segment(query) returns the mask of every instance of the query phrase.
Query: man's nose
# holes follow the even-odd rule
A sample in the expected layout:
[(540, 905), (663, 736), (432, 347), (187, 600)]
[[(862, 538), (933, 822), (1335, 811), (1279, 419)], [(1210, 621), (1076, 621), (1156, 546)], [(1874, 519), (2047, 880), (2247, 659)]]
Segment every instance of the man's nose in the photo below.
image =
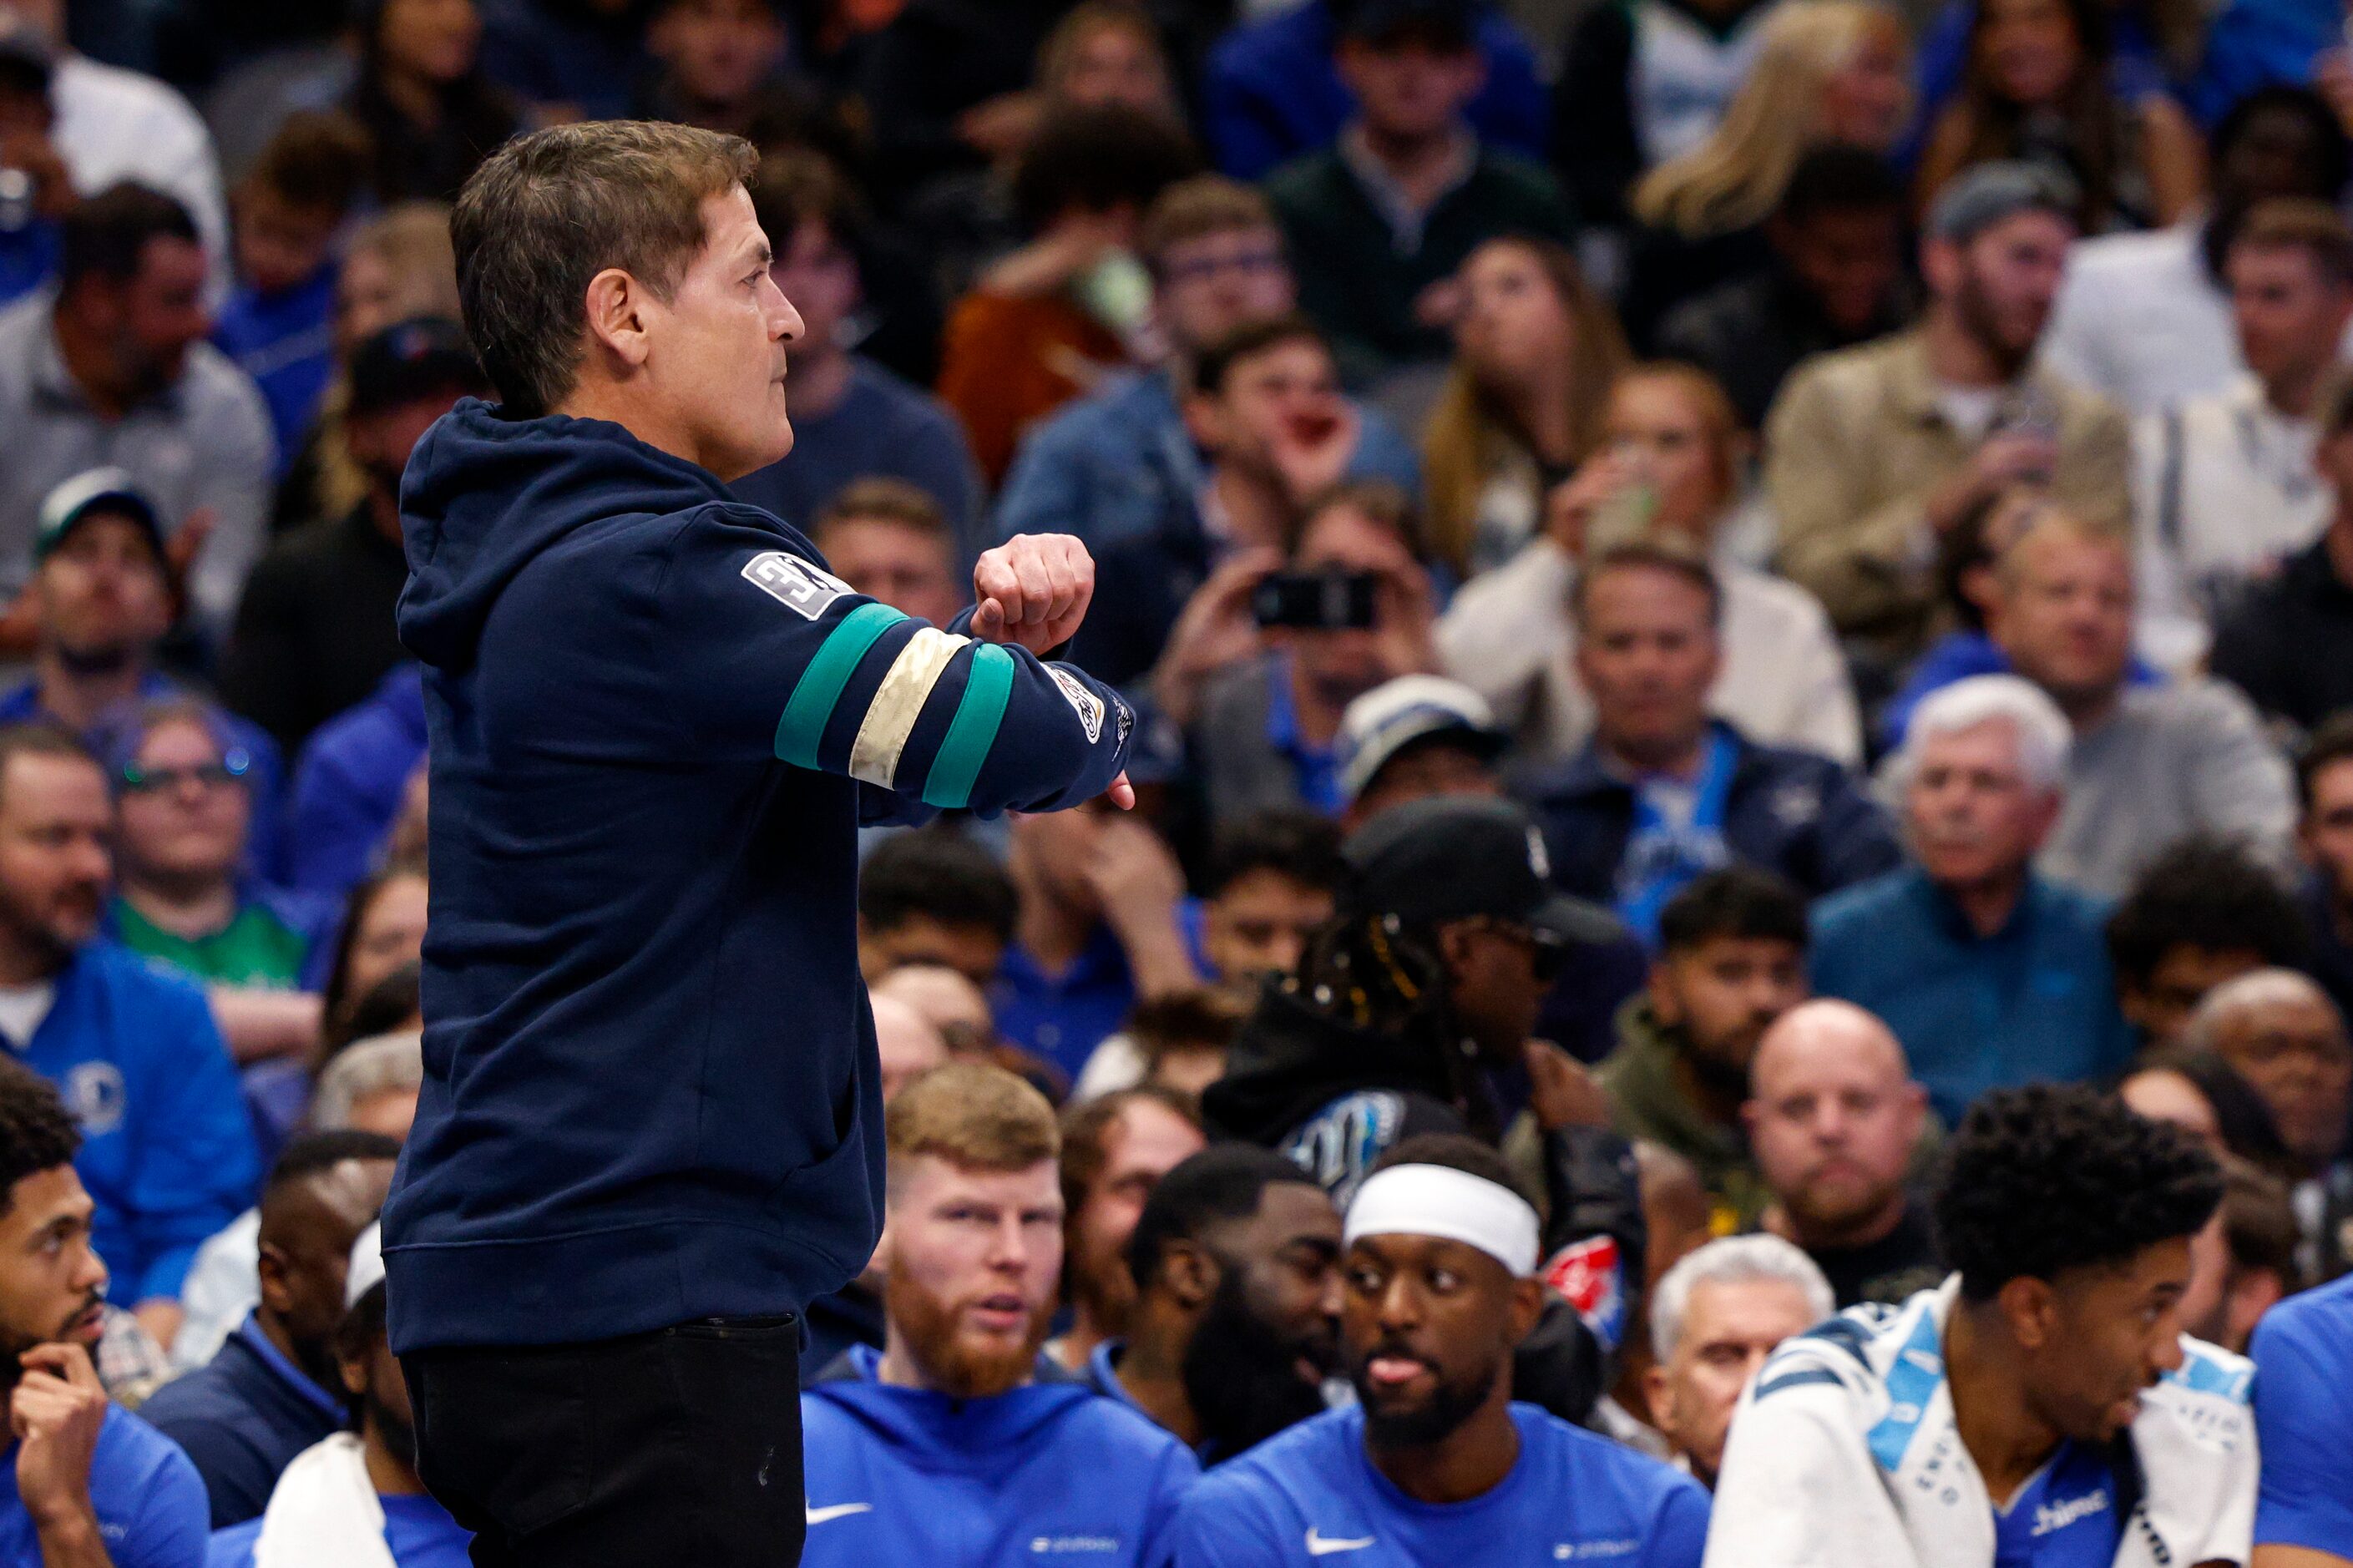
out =
[(806, 337), (806, 324), (797, 308), (776, 285), (772, 276), (767, 286), (775, 292), (776, 298), (770, 312), (770, 329), (773, 340), (790, 342), (801, 342)]

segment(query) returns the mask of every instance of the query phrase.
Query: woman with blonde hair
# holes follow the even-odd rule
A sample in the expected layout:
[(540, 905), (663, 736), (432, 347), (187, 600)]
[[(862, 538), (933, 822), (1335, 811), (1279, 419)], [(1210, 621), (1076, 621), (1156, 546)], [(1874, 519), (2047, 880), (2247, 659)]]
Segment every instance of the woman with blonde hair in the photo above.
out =
[(1424, 461), (1432, 555), (1459, 575), (1470, 576), (1500, 566), (1538, 532), (1544, 493), (1591, 454), (1600, 440), (1602, 406), (1609, 386), (1629, 359), (1623, 336), (1606, 302), (1585, 281), (1571, 253), (1556, 243), (1523, 236), (1490, 239), (1472, 253), (1459, 273), (1454, 362), (1425, 430)]
[(1670, 540), (1710, 558), (1722, 589), (1721, 665), (1710, 705), (1757, 743), (1799, 748), (1852, 764), (1862, 760), (1860, 717), (1840, 648), (1821, 605), (1804, 590), (1741, 563), (1734, 534), (1739, 528), (1748, 446), (1730, 401), (1710, 375), (1687, 364), (1652, 362), (1626, 370), (1608, 391), (1600, 448), (1547, 496), (1544, 532), (1507, 565), (1461, 588), (1439, 624), (1438, 647), (1444, 670), (1486, 697), (1500, 726), (1515, 735), (1517, 763), (1531, 768), (1574, 755), (1590, 735), (1593, 708), (1577, 676), (1573, 591), (1579, 563), (1615, 545), (1641, 540)]
[(1823, 144), (1849, 145), (1883, 155), (1896, 145), (1912, 110), (1908, 45), (1894, 15), (1869, 0), (1784, 0), (1765, 24), (1757, 62), (1713, 134), (1694, 150), (1651, 171), (1635, 187), (1630, 206), (1642, 229), (1634, 244), (1622, 311), (1638, 343), (1672, 305), (1770, 259), (1761, 232), (1804, 154)]

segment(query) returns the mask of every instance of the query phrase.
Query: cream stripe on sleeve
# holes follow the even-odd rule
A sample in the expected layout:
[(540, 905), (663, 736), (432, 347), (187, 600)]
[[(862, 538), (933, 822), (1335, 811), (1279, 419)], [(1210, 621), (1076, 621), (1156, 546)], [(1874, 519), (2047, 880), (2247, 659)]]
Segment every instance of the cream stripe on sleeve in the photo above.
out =
[(907, 742), (931, 694), (956, 653), (969, 643), (969, 639), (925, 626), (916, 631), (896, 658), (871, 700), (853, 742), (847, 770), (850, 776), (886, 789), (894, 788), (895, 773)]

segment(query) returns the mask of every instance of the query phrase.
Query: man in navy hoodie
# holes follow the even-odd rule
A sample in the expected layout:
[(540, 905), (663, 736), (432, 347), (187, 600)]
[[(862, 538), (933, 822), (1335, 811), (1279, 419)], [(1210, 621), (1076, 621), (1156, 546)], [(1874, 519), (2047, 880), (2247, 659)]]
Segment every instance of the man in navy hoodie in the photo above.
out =
[(501, 405), (464, 400), (417, 446), (402, 492), (410, 578), (398, 607), (400, 638), (424, 667), (434, 876), (423, 965), (426, 1075), (417, 1120), (385, 1217), (391, 1340), (412, 1386), (424, 1480), (471, 1531), (478, 1563), (790, 1563), (801, 1533), (797, 1314), (859, 1273), (879, 1234), (883, 1176), (878, 1064), (855, 948), (857, 828), (928, 808), (1056, 810), (1105, 793), (1132, 805), (1122, 770), (1134, 716), (1112, 690), (1038, 656), (1069, 639), (1092, 595), (1092, 566), (1075, 541), (1022, 538), (981, 558), (974, 612), (938, 630), (853, 593), (797, 530), (723, 488), (787, 451), (786, 353), (803, 323), (770, 278), (770, 250), (744, 185), (755, 156), (742, 140), (670, 124), (603, 122), (556, 127), (508, 142), (468, 182), (451, 221), (466, 325)]
[(932, 1071), (900, 1090), (888, 1111), (890, 1231), (886, 1246), (886, 1348), (852, 1347), (802, 1397), (809, 1461), (807, 1483), (807, 1568), (874, 1568), (880, 1564), (997, 1564), (1077, 1553), (1092, 1568), (1156, 1568), (1165, 1561), (1164, 1530), (1199, 1468), (1192, 1453), (1129, 1403), (1104, 1398), (1040, 1352), (1056, 1301), (1063, 1249), (1055, 1114), (1039, 1092), (1002, 1068), (956, 1062)]

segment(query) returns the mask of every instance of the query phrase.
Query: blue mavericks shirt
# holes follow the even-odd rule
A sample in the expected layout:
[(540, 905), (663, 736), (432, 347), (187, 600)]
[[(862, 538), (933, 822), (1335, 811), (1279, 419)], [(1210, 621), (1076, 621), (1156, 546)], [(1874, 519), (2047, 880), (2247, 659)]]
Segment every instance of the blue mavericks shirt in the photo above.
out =
[(1695, 1482), (1669, 1467), (1525, 1405), (1511, 1406), (1522, 1442), (1520, 1458), (1504, 1481), (1481, 1498), (1452, 1505), (1430, 1505), (1407, 1497), (1375, 1468), (1365, 1452), (1362, 1408), (1349, 1406), (1304, 1422), (1208, 1475), (1188, 1495), (1173, 1529), (1175, 1568), (1269, 1568), (1314, 1563), (1328, 1568), (1458, 1568), (1565, 1563), (1608, 1563), (1611, 1568), (1697, 1568), (1703, 1558), (1710, 1508), (1706, 1494)]
[(2264, 1315), (2249, 1347), (2256, 1364), (2253, 1409), (2262, 1458), (2262, 1472), (2253, 1538), (2256, 1546), (2277, 1543), (2353, 1558), (2353, 1274), (2287, 1300)]
[(2021, 1490), (2007, 1510), (1996, 1509), (1996, 1568), (2108, 1568), (2122, 1534), (2115, 1479), (2105, 1453), (2068, 1441)]
[[(206, 1492), (195, 1467), (176, 1445), (121, 1407), (109, 1405), (93, 1455), (88, 1490), (113, 1568), (196, 1568), (204, 1563), (210, 1510)], [(18, 1446), (13, 1439), (0, 1453), (0, 1568), (43, 1568), (43, 1556), (33, 1522), (18, 1497), (16, 1468)]]
[[(378, 1496), (385, 1516), (384, 1536), (396, 1568), (470, 1568), (470, 1547), (472, 1536), (429, 1496), (421, 1494), (413, 1496)], [(203, 1560), (204, 1568), (251, 1568), (263, 1520), (258, 1518), (215, 1532)]]

